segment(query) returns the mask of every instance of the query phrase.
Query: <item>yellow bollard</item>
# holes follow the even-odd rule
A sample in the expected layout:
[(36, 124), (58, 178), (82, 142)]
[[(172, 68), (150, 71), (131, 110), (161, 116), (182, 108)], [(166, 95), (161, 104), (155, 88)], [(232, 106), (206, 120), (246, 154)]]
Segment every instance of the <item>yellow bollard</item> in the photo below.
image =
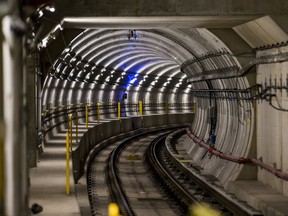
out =
[(118, 120), (121, 120), (121, 111), (120, 108), (121, 110), (120, 103), (121, 102), (118, 102)]
[(196, 101), (194, 99), (193, 104), (193, 113), (196, 113)]
[(100, 104), (98, 101), (97, 106), (97, 116), (98, 124), (100, 124)]
[(139, 101), (139, 115), (142, 116), (143, 114), (143, 106), (142, 101)]
[(69, 195), (70, 193), (70, 169), (69, 162), (70, 158), (69, 151), (69, 135), (70, 134), (66, 133), (66, 194)]
[(76, 143), (78, 143), (78, 111), (76, 111), (76, 125), (75, 123), (76, 127)]
[(86, 110), (85, 114), (86, 118), (86, 127), (88, 130), (88, 105), (86, 103)]
[(167, 115), (169, 111), (168, 106), (168, 99), (166, 102), (166, 113)]
[(198, 204), (196, 204), (192, 205), (189, 209), (189, 216), (205, 216), (203, 215), (208, 216), (221, 216), (220, 212), (217, 211), (211, 208), (208, 204), (202, 203)]
[(69, 136), (69, 147), (71, 150), (72, 152), (72, 114), (69, 114), (68, 128)]
[(108, 216), (120, 216), (119, 212), (119, 208), (117, 204), (115, 203), (110, 203), (108, 207)]

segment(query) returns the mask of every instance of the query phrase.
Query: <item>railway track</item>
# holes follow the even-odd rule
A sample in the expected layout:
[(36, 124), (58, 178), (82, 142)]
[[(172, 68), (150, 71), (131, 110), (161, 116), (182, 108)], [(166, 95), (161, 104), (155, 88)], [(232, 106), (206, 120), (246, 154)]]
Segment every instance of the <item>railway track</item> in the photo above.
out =
[(131, 206), (128, 198), (122, 186), (122, 182), (119, 176), (118, 169), (118, 162), (121, 155), (121, 154), (127, 146), (127, 145), (131, 143), (135, 137), (127, 139), (116, 147), (111, 153), (108, 159), (108, 161), (106, 169), (106, 178), (109, 183), (110, 183), (109, 188), (110, 195), (111, 201), (117, 203), (120, 207), (121, 213), (127, 216), (132, 216), (136, 215), (135, 211), (133, 210)]
[(156, 131), (137, 135), (120, 142), (117, 142), (104, 148), (99, 149), (89, 169), (88, 182), (89, 197), (92, 211), (92, 215), (107, 215), (107, 207), (109, 202), (116, 202), (119, 206), (122, 215), (132, 216), (137, 215), (149, 216), (158, 215), (187, 215), (188, 207), (193, 203), (205, 202), (212, 206), (224, 215), (262, 215), (258, 212), (253, 210), (231, 197), (217, 189), (207, 181), (200, 179), (184, 165), (180, 161), (175, 155), (180, 155), (173, 143), (169, 142), (165, 144), (165, 140), (167, 136), (171, 131)]
[[(261, 212), (255, 210), (232, 195), (227, 193), (217, 185), (213, 183), (213, 177), (209, 176), (204, 177), (200, 172), (189, 165), (188, 160), (185, 160), (179, 153), (175, 144), (175, 139), (172, 138), (168, 139), (160, 138), (152, 143), (147, 154), (148, 159), (153, 164), (160, 164), (159, 167), (153, 165), (154, 173), (156, 173), (162, 182), (183, 204), (187, 208), (192, 203), (207, 203), (223, 215), (235, 215), (244, 216), (249, 215), (258, 216), (262, 215)], [(179, 137), (185, 133), (185, 130), (176, 132), (174, 136)], [(168, 135), (172, 137), (174, 135)]]
[(174, 206), (167, 203), (167, 199), (163, 197), (163, 192), (159, 190), (158, 185), (153, 182), (152, 177), (144, 161), (144, 153), (152, 141), (160, 135), (168, 131), (167, 130), (155, 131), (137, 135), (123, 141), (115, 143), (104, 148), (98, 150), (90, 167), (88, 173), (88, 190), (90, 203), (92, 211), (92, 215), (107, 215), (107, 207), (110, 202), (115, 202), (120, 206), (121, 214), (126, 215), (151, 216), (161, 215), (174, 216), (179, 215), (175, 211)]

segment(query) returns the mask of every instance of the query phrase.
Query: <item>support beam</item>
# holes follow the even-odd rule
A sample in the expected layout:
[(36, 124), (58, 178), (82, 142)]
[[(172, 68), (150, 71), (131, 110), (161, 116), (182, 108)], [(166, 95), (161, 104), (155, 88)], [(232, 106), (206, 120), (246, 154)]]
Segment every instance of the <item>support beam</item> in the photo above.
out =
[[(0, 34), (0, 105), (1, 103), (0, 108), (0, 215), (4, 215), (4, 187), (5, 189), (4, 180), (4, 133), (5, 135), (3, 120), (3, 105), (2, 107), (3, 101), (3, 67), (2, 69), (3, 63), (2, 59), (3, 57), (2, 52), (2, 48), (3, 36), (4, 35)], [(2, 17), (1, 17), (0, 22), (0, 29), (2, 29)], [(0, 10), (2, 9), (3, 3), (1, 4), (0, 2)], [(1, 13), (0, 11), (0, 17), (1, 15)]]
[[(38, 144), (38, 133), (40, 138), (40, 136), (41, 122), (39, 126), (39, 122), (37, 122), (42, 120), (41, 119), (41, 111), (37, 109), (42, 107), (39, 107), (38, 93), (37, 90), (37, 74), (35, 74), (35, 67), (37, 72), (37, 67), (35, 57), (36, 59), (35, 54), (34, 54), (27, 57), (27, 62), (26, 69), (27, 73), (26, 80), (27, 87), (29, 90), (27, 93), (28, 97), (27, 98), (27, 137), (29, 138), (29, 142), (27, 143), (28, 151), (29, 162), (28, 165), (30, 167), (35, 167), (37, 166)], [(40, 103), (41, 105), (41, 100)]]
[(5, 134), (3, 122), (0, 119), (0, 215), (4, 215), (4, 187), (5, 189), (4, 180), (4, 141), (4, 132)]
[(25, 94), (26, 92), (23, 84), (24, 76), (23, 70), (22, 43), (22, 37), (16, 34), (12, 27), (15, 22), (21, 22), (20, 18), (10, 15), (8, 15), (3, 18), (2, 25), (2, 29), (4, 37), (3, 44), (3, 63), (4, 91), (4, 122), (6, 127), (6, 131), (4, 140), (5, 164), (5, 211), (4, 215), (11, 216), (28, 215), (27, 187), (28, 183), (27, 155), (26, 138), (26, 127), (24, 121), (25, 112), (24, 103)]
[[(259, 15), (255, 16), (211, 16), (206, 16), (184, 16), (148, 17), (139, 17), (135, 16), (125, 17), (105, 17), (107, 16), (99, 17), (68, 17), (64, 18), (61, 22), (62, 28), (101, 28), (125, 29), (138, 28), (144, 29), (167, 28), (230, 28), (242, 24), (260, 17)], [(56, 26), (54, 30), (60, 30), (60, 28)]]

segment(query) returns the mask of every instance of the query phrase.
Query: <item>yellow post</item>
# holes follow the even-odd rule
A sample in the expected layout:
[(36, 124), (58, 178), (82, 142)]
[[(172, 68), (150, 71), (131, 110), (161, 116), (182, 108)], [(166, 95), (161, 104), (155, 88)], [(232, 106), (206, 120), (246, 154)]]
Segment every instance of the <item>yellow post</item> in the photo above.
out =
[(78, 112), (76, 109), (76, 125), (75, 123), (76, 127), (76, 143), (78, 143)]
[(69, 146), (72, 151), (72, 114), (69, 114), (69, 121), (68, 126), (69, 124), (68, 128), (69, 136)]
[(122, 119), (121, 118), (121, 112), (120, 107), (121, 109), (120, 104), (120, 102), (118, 102), (118, 120)]
[(86, 118), (86, 127), (88, 130), (88, 105), (86, 103), (86, 110), (85, 114)]
[(196, 101), (194, 99), (193, 104), (193, 113), (196, 113)]
[(169, 111), (168, 106), (168, 100), (166, 100), (166, 113), (167, 115)]
[(98, 101), (97, 106), (97, 116), (98, 124), (100, 124), (100, 104)]
[(119, 212), (119, 208), (117, 204), (115, 203), (110, 203), (108, 207), (108, 216), (119, 216), (120, 215)]
[(139, 101), (139, 115), (142, 116), (143, 112), (143, 108), (142, 101)]
[(66, 194), (69, 195), (70, 193), (70, 169), (69, 162), (70, 158), (69, 151), (69, 135), (70, 134), (66, 133)]

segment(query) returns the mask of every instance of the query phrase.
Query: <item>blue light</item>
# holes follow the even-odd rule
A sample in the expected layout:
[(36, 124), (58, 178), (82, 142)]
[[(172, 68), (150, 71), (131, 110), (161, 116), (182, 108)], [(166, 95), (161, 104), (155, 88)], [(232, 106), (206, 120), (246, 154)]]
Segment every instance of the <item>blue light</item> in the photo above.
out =
[(135, 75), (136, 74), (129, 74), (127, 77), (127, 79), (128, 83), (132, 82), (130, 81), (134, 79)]
[(137, 64), (133, 66), (130, 68), (129, 67), (129, 72), (136, 73), (143, 68), (146, 64), (142, 63), (141, 64)]
[(130, 84), (134, 84), (137, 79), (138, 78), (133, 78), (130, 82)]

